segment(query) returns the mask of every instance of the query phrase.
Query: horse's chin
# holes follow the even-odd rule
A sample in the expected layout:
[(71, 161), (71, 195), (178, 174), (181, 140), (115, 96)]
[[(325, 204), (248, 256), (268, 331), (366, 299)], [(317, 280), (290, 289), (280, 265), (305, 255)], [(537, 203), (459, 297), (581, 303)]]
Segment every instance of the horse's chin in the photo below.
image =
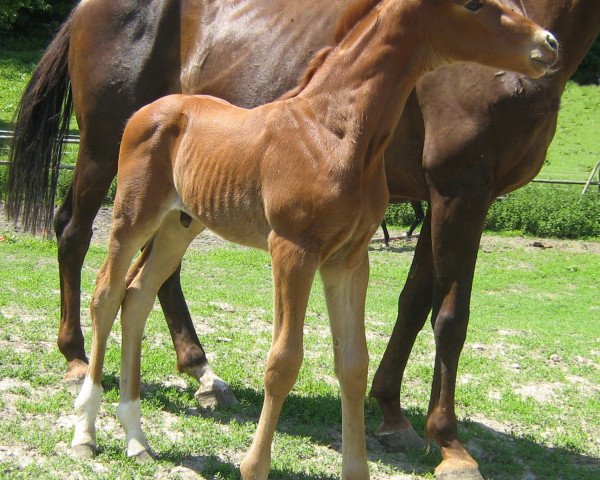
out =
[(530, 60), (527, 71), (523, 72), (525, 74), (530, 77), (535, 79), (540, 78), (548, 74), (553, 73), (557, 70), (553, 68), (554, 65), (548, 63), (541, 59), (532, 57)]

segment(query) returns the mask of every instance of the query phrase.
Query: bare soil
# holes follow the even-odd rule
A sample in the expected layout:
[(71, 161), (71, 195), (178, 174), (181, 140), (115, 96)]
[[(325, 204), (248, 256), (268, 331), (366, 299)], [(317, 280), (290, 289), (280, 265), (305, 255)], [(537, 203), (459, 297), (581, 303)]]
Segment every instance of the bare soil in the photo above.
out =
[[(565, 240), (514, 236), (508, 237), (484, 234), (479, 248), (483, 251), (509, 250), (514, 248), (527, 249), (556, 249), (562, 251), (576, 253), (591, 253), (600, 254), (600, 242), (596, 241)], [(102, 207), (97, 215), (93, 225), (93, 233), (92, 242), (104, 244), (108, 242), (110, 230), (112, 210), (107, 207)], [(200, 249), (213, 248), (226, 245), (232, 246), (235, 245), (223, 239), (209, 230), (204, 230), (194, 241), (191, 246)], [(394, 228), (390, 228), (391, 241), (390, 248), (402, 246), (413, 246), (418, 238), (418, 234), (411, 238), (405, 238), (403, 232)], [(22, 231), (8, 222), (4, 210), (4, 205), (0, 201), (0, 231)], [(386, 249), (382, 242), (382, 235), (379, 230), (375, 235), (373, 240), (374, 248)]]

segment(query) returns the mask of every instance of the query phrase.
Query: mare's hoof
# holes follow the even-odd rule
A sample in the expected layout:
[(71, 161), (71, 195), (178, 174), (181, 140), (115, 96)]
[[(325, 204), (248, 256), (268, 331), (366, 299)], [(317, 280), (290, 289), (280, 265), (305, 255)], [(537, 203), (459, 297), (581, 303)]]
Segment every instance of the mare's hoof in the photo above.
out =
[(64, 377), (64, 381), (68, 383), (75, 384), (81, 384), (86, 376), (88, 368), (88, 364), (81, 360), (73, 360), (68, 363), (68, 367), (66, 375)]
[(140, 452), (132, 456), (131, 458), (133, 458), (137, 463), (142, 464), (150, 463), (154, 462), (155, 458), (155, 454), (149, 449), (145, 450), (143, 450)]
[(455, 470), (451, 470), (435, 474), (435, 479), (438, 480), (484, 480), (478, 468), (476, 467), (470, 467), (470, 468)]
[(203, 389), (201, 386), (195, 394), (196, 400), (201, 408), (206, 409), (214, 409), (222, 407), (229, 407), (237, 405), (238, 401), (237, 400), (227, 385), (226, 388), (219, 388), (215, 385), (212, 389)]
[(401, 430), (386, 432), (379, 431), (375, 434), (377, 439), (388, 448), (395, 450), (424, 450), (426, 447), (426, 443), (416, 432), (412, 426), (409, 426)]
[(72, 451), (75, 457), (79, 458), (83, 460), (88, 460), (93, 459), (96, 455), (96, 446), (93, 444), (88, 443), (72, 446)]

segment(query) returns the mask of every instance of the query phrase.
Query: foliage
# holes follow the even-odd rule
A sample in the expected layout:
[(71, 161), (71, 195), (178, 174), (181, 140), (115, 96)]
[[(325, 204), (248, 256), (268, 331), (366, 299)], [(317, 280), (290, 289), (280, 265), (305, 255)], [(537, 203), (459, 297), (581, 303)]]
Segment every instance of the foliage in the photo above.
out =
[(582, 196), (579, 190), (535, 185), (530, 185), (508, 195), (503, 199), (495, 202), (490, 209), (486, 222), (486, 228), (491, 231), (514, 230), (528, 234), (543, 237), (570, 238), (577, 238), (596, 237), (600, 236), (600, 193), (590, 192)]
[(28, 31), (32, 26), (34, 30), (41, 30), (47, 33), (51, 32), (54, 27), (64, 19), (77, 2), (76, 0), (4, 0), (0, 6), (0, 31), (10, 31), (15, 33)]
[(402, 226), (406, 226), (410, 225), (415, 219), (415, 213), (410, 203), (403, 203), (401, 204), (391, 204), (388, 208), (385, 215), (385, 220), (387, 224), (391, 225)]
[(572, 78), (578, 83), (583, 85), (588, 84), (600, 84), (600, 35), (595, 42)]

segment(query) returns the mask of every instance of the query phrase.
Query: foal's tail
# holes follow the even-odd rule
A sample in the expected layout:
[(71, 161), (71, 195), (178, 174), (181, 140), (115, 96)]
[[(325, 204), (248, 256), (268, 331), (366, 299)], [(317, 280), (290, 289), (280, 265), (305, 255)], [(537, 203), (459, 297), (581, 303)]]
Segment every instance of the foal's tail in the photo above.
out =
[(16, 223), (21, 222), (26, 230), (36, 233), (40, 228), (49, 232), (53, 216), (54, 200), (57, 187), (60, 160), (62, 155), (63, 140), (68, 130), (73, 107), (68, 68), (68, 58), (72, 18), (72, 14), (64, 23), (39, 62), (21, 98), (15, 117), (15, 132), (9, 155), (10, 162), (8, 178), (8, 191), (6, 201), (7, 216)]

